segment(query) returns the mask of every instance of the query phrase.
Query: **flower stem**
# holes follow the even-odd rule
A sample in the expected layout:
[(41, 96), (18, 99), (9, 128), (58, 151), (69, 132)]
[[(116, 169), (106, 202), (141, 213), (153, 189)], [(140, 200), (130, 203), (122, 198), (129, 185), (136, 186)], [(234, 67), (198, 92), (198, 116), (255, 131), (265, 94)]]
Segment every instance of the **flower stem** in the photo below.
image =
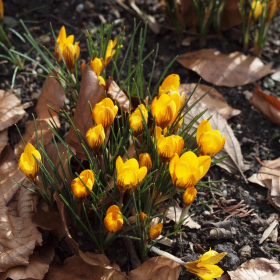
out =
[(182, 224), (181, 221), (184, 220), (187, 214), (189, 209), (190, 209), (191, 204), (188, 205), (183, 208), (179, 219), (178, 222), (177, 221), (174, 227), (174, 230), (178, 230), (178, 229), (181, 225)]

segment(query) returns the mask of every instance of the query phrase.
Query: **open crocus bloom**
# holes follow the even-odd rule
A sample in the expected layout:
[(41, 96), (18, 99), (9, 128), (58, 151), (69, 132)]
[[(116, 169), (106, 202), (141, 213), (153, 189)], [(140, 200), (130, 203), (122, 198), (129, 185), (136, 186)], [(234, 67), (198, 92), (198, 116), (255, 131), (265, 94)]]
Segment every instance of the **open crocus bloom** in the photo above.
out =
[(161, 233), (163, 228), (163, 224), (162, 223), (158, 223), (158, 224), (154, 226), (150, 226), (149, 229), (149, 235), (151, 239), (152, 240), (153, 240), (159, 237)]
[(118, 110), (118, 107), (114, 105), (113, 101), (109, 98), (105, 98), (100, 102), (95, 105), (92, 111), (92, 115), (93, 119), (97, 125), (100, 124), (103, 126), (105, 131), (107, 131), (113, 122)]
[(105, 66), (107, 66), (110, 62), (115, 54), (116, 50), (114, 50), (115, 47), (117, 43), (117, 38), (115, 38), (114, 41), (112, 40), (109, 41), (106, 51), (105, 56)]
[(145, 166), (139, 168), (139, 164), (137, 160), (133, 158), (128, 160), (124, 163), (121, 157), (119, 156), (116, 161), (117, 177), (117, 183), (118, 187), (121, 192), (124, 192), (131, 189), (131, 183), (134, 189), (136, 189), (138, 185), (138, 183), (141, 183), (147, 173), (147, 167)]
[[(89, 191), (91, 191), (95, 182), (94, 175), (92, 171), (90, 170), (85, 170), (80, 173), (79, 177), (76, 178), (72, 181), (71, 185), (71, 189), (76, 198), (84, 198), (88, 196), (89, 195)], [(85, 186), (86, 184), (86, 188)]]
[(196, 137), (197, 143), (200, 148), (199, 155), (209, 155), (213, 156), (219, 152), (223, 147), (225, 143), (225, 136), (221, 137), (221, 134), (219, 130), (214, 130), (213, 132), (210, 124), (207, 120), (203, 120), (199, 125), (197, 131)]
[(115, 232), (119, 230), (123, 225), (123, 217), (118, 213), (122, 213), (121, 212), (118, 206), (114, 205), (113, 205), (109, 207), (106, 213), (106, 217), (104, 219), (104, 224), (107, 229), (111, 232)]
[(203, 280), (212, 280), (215, 278), (220, 277), (223, 273), (224, 271), (218, 266), (214, 264), (218, 263), (221, 259), (222, 261), (223, 257), (227, 255), (227, 253), (218, 253), (215, 251), (211, 251), (211, 249), (207, 252), (202, 255), (197, 261), (189, 262), (186, 263), (185, 266), (188, 270), (190, 272), (199, 276)]
[(178, 189), (186, 189), (195, 186), (198, 181), (206, 174), (210, 167), (211, 162), (211, 158), (208, 156), (203, 156), (197, 157), (192, 151), (185, 152), (180, 158), (176, 153), (172, 158), (169, 164), (169, 169), (170, 173), (174, 186), (178, 187)]
[[(74, 40), (74, 35), (68, 35), (70, 36), (66, 37), (66, 30), (64, 26), (62, 26), (60, 30), (59, 34), (57, 38), (57, 44), (55, 44), (55, 49), (54, 51), (55, 57), (58, 61), (59, 63), (62, 59), (61, 54), (63, 54), (63, 51), (64, 45), (72, 44), (73, 46)], [(60, 53), (59, 51), (60, 48)], [(57, 46), (58, 43), (58, 47)], [(57, 48), (59, 47), (59, 49)]]
[(19, 167), (20, 171), (24, 173), (30, 180), (34, 181), (39, 170), (39, 166), (36, 161), (34, 157), (40, 162), (41, 162), (41, 156), (38, 150), (36, 150), (34, 146), (30, 143), (28, 143), (25, 147), (23, 152), (20, 157), (19, 163)]
[[(143, 114), (145, 122), (147, 123), (148, 115), (148, 113), (144, 105), (142, 104), (140, 104), (135, 111), (131, 114), (129, 118), (130, 128), (132, 128), (134, 134), (138, 132), (140, 133), (143, 131), (144, 127), (142, 122), (143, 118), (142, 116)], [(142, 114), (141, 113), (142, 111)]]

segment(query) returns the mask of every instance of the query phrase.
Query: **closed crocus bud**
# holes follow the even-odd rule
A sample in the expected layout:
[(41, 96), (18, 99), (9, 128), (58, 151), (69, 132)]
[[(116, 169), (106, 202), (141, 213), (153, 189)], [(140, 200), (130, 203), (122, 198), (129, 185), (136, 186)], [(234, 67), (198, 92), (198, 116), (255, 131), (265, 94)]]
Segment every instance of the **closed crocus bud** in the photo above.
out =
[(189, 151), (181, 155), (180, 159), (178, 155), (179, 154), (175, 154), (170, 161), (169, 165), (169, 169), (172, 180), (174, 185), (179, 189), (186, 189), (195, 186), (198, 181), (207, 173), (210, 167), (211, 162), (211, 158), (208, 156), (203, 156), (197, 157), (193, 152)]
[(106, 51), (105, 56), (105, 66), (107, 66), (110, 62), (115, 54), (116, 50), (114, 50), (115, 47), (117, 43), (117, 38), (115, 38), (114, 41), (112, 40), (109, 41)]
[(142, 211), (139, 215), (139, 219), (141, 223), (142, 222), (146, 219), (148, 218), (146, 214), (143, 212)]
[(3, 19), (4, 17), (4, 8), (2, 0), (0, 0), (0, 23)]
[(121, 212), (118, 206), (114, 205), (113, 205), (109, 207), (106, 213), (106, 217), (104, 219), (104, 224), (108, 231), (113, 232), (115, 232), (121, 229), (123, 225), (123, 219), (121, 215), (118, 213), (122, 213)]
[(34, 146), (30, 143), (28, 143), (25, 147), (23, 152), (20, 157), (19, 163), (19, 167), (20, 171), (24, 173), (31, 181), (35, 181), (36, 177), (37, 174), (39, 170), (39, 166), (36, 161), (35, 158), (41, 163), (41, 156), (38, 150), (36, 150)]
[(196, 188), (193, 186), (188, 188), (187, 188), (184, 193), (183, 195), (183, 199), (185, 206), (186, 207), (190, 205), (190, 204), (194, 202), (195, 198), (196, 198), (197, 192)]
[(114, 105), (113, 101), (109, 98), (105, 98), (100, 102), (95, 105), (92, 111), (92, 117), (96, 124), (102, 124), (102, 127), (103, 125), (105, 131), (107, 131), (113, 122), (116, 115), (118, 111), (118, 107)]
[(165, 79), (159, 89), (158, 97), (159, 97), (164, 93), (169, 95), (170, 96), (174, 94), (179, 94), (180, 98), (180, 104), (179, 109), (180, 111), (183, 107), (186, 101), (186, 93), (184, 92), (180, 93), (179, 91), (180, 81), (180, 76), (176, 74), (172, 74), (165, 78)]
[[(251, 9), (249, 13), (249, 22), (252, 23), (256, 21), (257, 21), (257, 20), (262, 13), (265, 3), (262, 4), (261, 1), (257, 0), (258, 1), (254, 0), (253, 0), (251, 4)], [(253, 12), (253, 17), (252, 15)]]
[(219, 130), (214, 130), (213, 132), (210, 124), (207, 120), (203, 120), (199, 125), (197, 131), (196, 137), (197, 143), (200, 148), (199, 153), (199, 155), (206, 155), (213, 156), (219, 152), (223, 147), (225, 143), (225, 136), (221, 137), (221, 134)]
[(97, 76), (100, 76), (100, 72), (101, 73), (103, 69), (104, 63), (102, 58), (100, 59), (96, 57), (97, 58), (92, 58), (89, 64), (90, 64), (91, 69), (95, 72)]
[(163, 164), (169, 161), (176, 153), (180, 155), (184, 147), (184, 142), (183, 138), (177, 135), (173, 135), (165, 137), (162, 134), (158, 139), (157, 141), (157, 145), (158, 153)]
[(140, 168), (144, 166), (146, 166), (147, 170), (147, 174), (148, 173), (151, 171), (152, 167), (152, 162), (150, 154), (146, 153), (141, 153), (139, 156), (139, 164)]
[(210, 280), (220, 277), (223, 273), (224, 272), (219, 266), (215, 265), (217, 263), (225, 257), (228, 254), (224, 252), (222, 253), (218, 253), (215, 251), (211, 251), (211, 249), (207, 252), (200, 256), (198, 260), (197, 261), (189, 262), (185, 263), (185, 267), (186, 267), (188, 271), (199, 276), (201, 279)]
[(83, 61), (80, 66), (80, 71), (82, 76), (83, 75), (84, 69), (86, 66), (86, 65)]
[(159, 97), (155, 97), (153, 100), (151, 104), (151, 112), (153, 116), (155, 119), (156, 125), (161, 127), (163, 129), (172, 124), (172, 120), (173, 121), (175, 116), (177, 115), (180, 108), (180, 97), (178, 93), (170, 95), (163, 93)]
[(133, 158), (128, 160), (124, 163), (121, 157), (119, 156), (116, 161), (117, 177), (117, 183), (119, 190), (123, 193), (127, 190), (131, 190), (131, 184), (135, 190), (136, 189), (138, 185), (138, 184), (142, 182), (147, 173), (147, 169), (146, 166), (139, 168), (139, 164), (137, 160)]
[(93, 152), (97, 153), (102, 145), (105, 139), (105, 132), (103, 126), (100, 124), (96, 126), (94, 126), (87, 131), (86, 135), (86, 139), (89, 146), (92, 150)]
[(272, 20), (274, 17), (277, 11), (278, 5), (279, 7), (280, 1), (278, 0), (269, 0), (268, 6), (267, 19), (265, 19), (269, 22), (272, 21)]
[(158, 223), (158, 224), (154, 226), (150, 226), (149, 229), (149, 236), (151, 240), (157, 239), (160, 235), (162, 231), (163, 227), (163, 224), (162, 223)]
[(63, 57), (65, 61), (67, 68), (71, 74), (74, 71), (75, 67), (75, 61), (78, 59), (80, 52), (79, 42), (76, 42), (75, 45), (71, 44), (64, 45), (63, 50)]
[[(144, 119), (144, 120), (147, 124), (148, 114), (148, 113), (144, 105), (142, 104), (140, 104), (136, 110), (131, 114), (129, 118), (130, 128), (133, 129), (133, 133), (136, 134), (137, 132), (140, 133), (142, 132), (144, 128), (143, 123), (142, 124), (143, 119), (142, 115), (143, 113)], [(142, 111), (142, 114), (141, 113)]]
[[(89, 195), (89, 191), (91, 191), (93, 187), (95, 181), (93, 172), (90, 170), (85, 170), (80, 173), (79, 177), (76, 178), (72, 181), (71, 185), (71, 189), (76, 198), (85, 198)], [(87, 188), (85, 186), (86, 184)]]
[[(71, 36), (66, 37), (66, 30), (64, 26), (61, 27), (59, 34), (57, 38), (57, 44), (55, 44), (55, 48), (54, 53), (55, 57), (58, 61), (59, 63), (62, 59), (61, 54), (63, 54), (63, 50), (64, 46), (69, 44), (73, 44), (74, 40), (74, 35), (69, 35)], [(59, 49), (57, 48), (59, 47)], [(58, 47), (57, 46), (58, 44)]]

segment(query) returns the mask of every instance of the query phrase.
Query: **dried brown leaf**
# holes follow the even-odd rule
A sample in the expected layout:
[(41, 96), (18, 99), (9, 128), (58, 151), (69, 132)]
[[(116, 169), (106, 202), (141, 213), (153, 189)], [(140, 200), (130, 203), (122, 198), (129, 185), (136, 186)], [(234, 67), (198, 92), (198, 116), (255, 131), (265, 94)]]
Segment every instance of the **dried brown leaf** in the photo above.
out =
[[(194, 131), (202, 120), (207, 119), (212, 116), (211, 120), (209, 121), (213, 130), (218, 130), (222, 133), (220, 134), (225, 136), (226, 140), (225, 144), (223, 148), (214, 158), (218, 158), (228, 154), (229, 156), (223, 161), (217, 164), (218, 165), (223, 168), (229, 172), (234, 174), (241, 173), (246, 180), (245, 176), (244, 176), (243, 172), (249, 169), (249, 166), (244, 164), (243, 157), (241, 151), (240, 145), (231, 128), (226, 121), (220, 114), (213, 110), (209, 109), (204, 113), (202, 117), (197, 120), (191, 130)], [(184, 117), (185, 122), (186, 124), (190, 123), (195, 116), (199, 114), (205, 110), (205, 108), (198, 104), (188, 112)]]
[(280, 158), (277, 159), (272, 161), (266, 161), (260, 162), (262, 165), (258, 173), (253, 175), (247, 180), (253, 183), (255, 183), (265, 187), (268, 189), (268, 199), (271, 204), (277, 209), (280, 211)]
[[(93, 109), (95, 104), (100, 102), (101, 100), (105, 98), (105, 95), (103, 87), (99, 85), (99, 80), (94, 72), (88, 64), (84, 70), (82, 78), (80, 90), (75, 113), (73, 118), (73, 122), (75, 126), (82, 134), (85, 137), (87, 130), (93, 125), (92, 118), (92, 114), (88, 103), (90, 103)], [(77, 137), (73, 128), (74, 127), (70, 127), (70, 129), (65, 139), (66, 143), (71, 145), (76, 151), (78, 157), (82, 159), (87, 159)]]
[(18, 164), (15, 157), (14, 152), (8, 144), (1, 154), (0, 163), (0, 205), (3, 206), (7, 206), (8, 204), (15, 195), (18, 190), (20, 186), (13, 182), (13, 180), (21, 184), (26, 177), (18, 168)]
[[(274, 238), (273, 242), (277, 242), (278, 232), (277, 230), (279, 223), (277, 220), (274, 220), (270, 225), (264, 232), (262, 237), (259, 241), (259, 244), (263, 243), (268, 237), (270, 237), (273, 232), (274, 232), (274, 234), (273, 233), (272, 238)], [(276, 233), (274, 231), (276, 228)], [(276, 237), (275, 235), (276, 234)]]
[(8, 143), (8, 131), (9, 130), (5, 129), (4, 130), (0, 132), (0, 154), (1, 154), (3, 150)]
[[(47, 120), (43, 120), (37, 119), (36, 122), (38, 136), (39, 142), (42, 138), (43, 140), (43, 145), (46, 146), (52, 139), (52, 132), (48, 126), (48, 124)], [(36, 147), (36, 137), (34, 121), (31, 120), (26, 122), (25, 127), (25, 134), (24, 132), (23, 138), (26, 144), (29, 142)], [(19, 160), (20, 156), (24, 150), (24, 145), (21, 140), (19, 143), (15, 145), (15, 155)]]
[(244, 263), (240, 266), (234, 271), (228, 271), (229, 276), (230, 274), (231, 280), (238, 280), (242, 279), (251, 280), (261, 280), (263, 276), (264, 276), (271, 272), (274, 272), (280, 269), (280, 265), (277, 261), (273, 260), (269, 260), (264, 258), (260, 258), (256, 259), (253, 259)]
[(156, 257), (152, 258), (145, 262), (139, 267), (129, 272), (129, 279), (134, 280), (141, 280), (145, 279), (146, 280), (176, 280), (179, 278), (180, 272), (180, 265), (177, 263), (169, 259), (162, 256), (158, 256), (160, 257)]
[(242, 53), (238, 52), (234, 52), (229, 54), (221, 54), (217, 49), (203, 49), (201, 50), (187, 53), (179, 56), (178, 61), (181, 65), (188, 69), (192, 70), (199, 74), (205, 81), (220, 86), (234, 87), (248, 84), (254, 82), (267, 75), (273, 72), (271, 63), (264, 65), (260, 59), (252, 56), (248, 57)]
[(27, 266), (19, 266), (13, 267), (7, 270), (6, 272), (0, 273), (0, 280), (4, 280), (8, 278), (15, 280), (31, 279), (38, 280), (43, 279), (45, 275), (48, 271), (49, 269), (49, 265), (52, 261), (54, 257), (55, 253), (54, 248), (52, 247), (44, 246), (39, 248), (39, 253), (38, 251), (34, 251), (32, 255), (29, 258), (28, 262), (29, 262)]
[(214, 229), (210, 229), (208, 235), (207, 234), (207, 239), (212, 239), (216, 240), (223, 239), (231, 239), (232, 237), (231, 231), (221, 228), (212, 228)]
[(20, 100), (13, 94), (9, 92), (0, 89), (0, 131), (4, 130), (6, 128), (10, 127), (10, 126), (15, 124), (24, 116), (26, 112), (24, 111)]
[(40, 232), (37, 229), (32, 223), (30, 218), (15, 217), (10, 215), (8, 212), (8, 207), (0, 206), (0, 268), (0, 272), (4, 272), (10, 268), (15, 266), (22, 265), (28, 265), (29, 256), (32, 254), (34, 249), (36, 245), (41, 245), (42, 241), (42, 237)]
[(65, 91), (52, 73), (49, 73), (45, 81), (43, 86), (36, 106), (35, 109), (37, 116), (40, 119), (47, 119), (51, 118), (49, 111), (51, 112), (52, 116), (58, 116), (56, 115), (58, 114), (48, 107), (48, 105), (52, 107), (54, 109), (59, 112), (62, 107), (63, 107), (65, 98)]
[(249, 101), (249, 103), (259, 110), (273, 122), (280, 126), (280, 101), (275, 97), (264, 93), (258, 85), (256, 85), (252, 96)]
[[(216, 111), (223, 117), (227, 120), (232, 117), (240, 114), (241, 112), (240, 110), (232, 108), (227, 102), (225, 98), (215, 89), (210, 87), (210, 86), (199, 84), (197, 87), (188, 104), (192, 104), (196, 101), (204, 94), (208, 91), (210, 90), (210, 92), (199, 101), (199, 104), (204, 106), (207, 108), (212, 109)], [(192, 93), (196, 86), (195, 82), (190, 84), (182, 84), (178, 87), (180, 92), (185, 92), (189, 95)]]
[(222, 20), (222, 24), (221, 26), (223, 30), (226, 30), (234, 26), (238, 25), (242, 23), (242, 20), (240, 8), (240, 1), (238, 0), (227, 0), (225, 3), (225, 7), (223, 13)]
[[(61, 279), (74, 280), (80, 279), (97, 280), (103, 279), (110, 280), (126, 280), (126, 276), (121, 272), (119, 272), (119, 268), (117, 265), (113, 265), (115, 270), (108, 270), (103, 267), (99, 266), (94, 266), (87, 263), (79, 256), (73, 256), (66, 259), (61, 267), (56, 266), (51, 264), (49, 272), (45, 276), (44, 280), (63, 280)], [(89, 258), (97, 254), (86, 252), (86, 256)]]

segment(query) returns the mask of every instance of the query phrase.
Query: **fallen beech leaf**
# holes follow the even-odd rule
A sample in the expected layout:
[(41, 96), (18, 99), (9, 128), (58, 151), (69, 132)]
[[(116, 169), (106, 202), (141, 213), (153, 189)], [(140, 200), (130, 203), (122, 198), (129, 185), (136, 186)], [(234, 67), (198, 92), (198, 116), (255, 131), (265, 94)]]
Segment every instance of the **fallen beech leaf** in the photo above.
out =
[(263, 258), (256, 258), (258, 259), (253, 259), (244, 263), (240, 266), (234, 271), (228, 271), (229, 276), (230, 274), (231, 280), (238, 280), (242, 279), (251, 280), (261, 280), (263, 276), (267, 275), (268, 273), (276, 271), (280, 269), (280, 264), (275, 260), (271, 260)]
[(269, 95), (268, 95), (262, 91), (258, 85), (256, 85), (252, 96), (249, 101), (249, 103), (259, 110), (273, 122), (280, 126), (280, 102), (276, 97)]
[(64, 237), (66, 233), (65, 230), (64, 226), (62, 223), (61, 218), (59, 212), (55, 211), (51, 211), (47, 212), (44, 211), (39, 209), (32, 215), (31, 219), (34, 225), (43, 229), (51, 231), (52, 234), (57, 237), (59, 241)]
[[(189, 101), (188, 105), (192, 104), (196, 101), (204, 94), (208, 91), (210, 90), (210, 92), (199, 101), (199, 104), (216, 111), (223, 117), (227, 120), (232, 117), (240, 114), (241, 112), (240, 110), (232, 108), (227, 102), (225, 98), (214, 88), (211, 89), (211, 87), (206, 85), (199, 84), (196, 89), (191, 98)], [(179, 87), (179, 92), (185, 92), (189, 95), (188, 96), (192, 93), (196, 86), (195, 82), (190, 84), (181, 84)]]
[(51, 112), (52, 116), (57, 116), (57, 113), (52, 110), (52, 109), (48, 107), (48, 105), (52, 107), (54, 109), (59, 112), (62, 107), (63, 107), (65, 98), (65, 91), (57, 80), (52, 73), (49, 73), (44, 83), (36, 106), (35, 109), (37, 116), (40, 119), (47, 119), (51, 118), (49, 111)]
[(145, 262), (139, 267), (129, 272), (129, 279), (134, 280), (144, 280), (142, 279), (149, 280), (175, 280), (179, 278), (180, 272), (180, 264), (177, 263), (169, 259), (162, 256), (158, 256), (160, 257), (154, 257), (150, 259)]
[[(214, 158), (215, 159), (224, 156), (228, 154), (229, 156), (223, 161), (217, 164), (219, 166), (223, 168), (229, 172), (234, 174), (241, 173), (246, 182), (246, 179), (243, 172), (249, 169), (250, 167), (244, 164), (242, 155), (240, 145), (227, 121), (217, 112), (210, 109), (204, 113), (202, 117), (197, 120), (194, 124), (191, 130), (192, 133), (197, 128), (199, 124), (202, 120), (207, 119), (212, 116), (212, 117), (209, 121), (213, 130), (218, 130), (222, 133), (220, 134), (225, 136), (226, 140), (225, 144), (223, 148)], [(185, 123), (188, 124), (195, 116), (199, 114), (205, 110), (205, 108), (198, 104), (188, 112), (184, 117)]]
[[(90, 103), (93, 108), (96, 103), (98, 103), (105, 98), (105, 95), (103, 87), (99, 85), (99, 80), (94, 72), (88, 64), (84, 70), (78, 99), (76, 108), (74, 116), (72, 120), (75, 126), (82, 134), (85, 138), (86, 133), (89, 128), (93, 126), (92, 118), (92, 114), (88, 103)], [(65, 139), (66, 143), (71, 145), (76, 150), (77, 156), (82, 159), (87, 159), (77, 137), (73, 128), (74, 127), (70, 127), (70, 129)]]
[(277, 159), (272, 161), (266, 161), (260, 162), (262, 165), (257, 174), (254, 174), (247, 180), (253, 183), (255, 183), (267, 188), (268, 189), (267, 198), (270, 203), (277, 209), (280, 211), (280, 162), (280, 158)]
[(277, 233), (276, 231), (276, 236), (273, 236), (273, 239), (275, 239), (271, 241), (276, 242), (277, 242), (278, 232), (277, 230), (279, 223), (277, 220), (274, 220), (270, 225), (264, 232), (262, 237), (259, 241), (259, 244), (263, 243), (270, 235), (271, 237), (271, 232), (272, 234), (275, 229), (276, 229)]
[(15, 217), (10, 215), (8, 212), (8, 208), (0, 205), (0, 249), (0, 272), (4, 272), (8, 269), (15, 266), (22, 265), (28, 265), (28, 261), (29, 257), (33, 252), (36, 245), (40, 246), (42, 242), (42, 238), (41, 234), (37, 229), (32, 223), (30, 218)]
[[(51, 141), (53, 136), (52, 132), (48, 126), (48, 124), (47, 120), (43, 120), (37, 119), (36, 122), (38, 137), (39, 141), (40, 141), (42, 136), (43, 141), (43, 145), (45, 146)], [(35, 125), (33, 120), (31, 120), (26, 122), (25, 127), (25, 132), (23, 136), (23, 138), (26, 144), (29, 142), (36, 147), (36, 140)], [(18, 159), (19, 159), (21, 155), (24, 150), (24, 145), (22, 141), (19, 142), (19, 143), (15, 145), (15, 154)]]
[(260, 59), (252, 56), (248, 57), (242, 53), (238, 52), (234, 52), (230, 54), (223, 54), (215, 49), (204, 49), (197, 51), (184, 54), (179, 56), (177, 60), (180, 64), (186, 68), (194, 71), (200, 75), (207, 82), (220, 86), (232, 87), (245, 85), (254, 82), (267, 75), (273, 72), (271, 63), (264, 65)]
[(225, 7), (223, 13), (221, 27), (222, 25), (222, 30), (226, 30), (234, 26), (238, 25), (242, 23), (242, 20), (240, 8), (240, 1), (238, 0), (227, 0), (225, 3)]
[(3, 151), (1, 155), (0, 162), (0, 205), (2, 205), (7, 206), (8, 204), (14, 196), (20, 187), (19, 185), (13, 182), (13, 180), (21, 184), (26, 177), (26, 175), (25, 174), (21, 172), (18, 168), (18, 164), (15, 157), (14, 152), (10, 146), (8, 145)]
[(10, 127), (10, 126), (15, 124), (24, 116), (26, 112), (24, 111), (22, 107), (21, 102), (15, 95), (9, 92), (0, 89), (0, 131), (4, 130), (6, 128)]
[(124, 112), (130, 112), (129, 104), (130, 102), (128, 97), (119, 87), (115, 81), (111, 78), (108, 78), (106, 82), (106, 87), (108, 88), (107, 92), (107, 96), (113, 100), (113, 102), (117, 102), (116, 103), (119, 108), (121, 107)]
[(29, 262), (27, 266), (19, 266), (13, 267), (6, 271), (7, 272), (0, 273), (0, 280), (4, 280), (8, 278), (15, 280), (31, 279), (38, 280), (43, 279), (45, 275), (48, 271), (49, 270), (49, 266), (53, 259), (55, 254), (54, 247), (42, 246), (44, 247), (40, 247), (39, 252), (35, 251), (33, 253), (29, 258), (28, 262)]
[(0, 154), (1, 154), (3, 150), (8, 143), (8, 130), (6, 129), (0, 132)]
[(203, 227), (209, 227), (222, 228), (230, 231), (231, 229), (231, 222), (227, 220), (226, 221), (216, 222), (216, 223), (212, 221), (207, 221), (203, 222)]
[[(99, 266), (93, 266), (87, 263), (80, 257), (75, 255), (66, 259), (61, 267), (56, 266), (51, 264), (49, 271), (46, 275), (44, 280), (63, 280), (61, 279), (74, 280), (80, 279), (97, 280), (103, 279), (110, 280), (123, 280), (128, 279), (123, 272), (119, 272), (119, 268), (115, 263), (114, 268), (116, 270), (108, 270), (103, 267)], [(86, 252), (87, 257), (91, 259), (91, 256), (97, 254)]]
[[(170, 205), (167, 209), (165, 213), (165, 217), (166, 217), (173, 221), (178, 222), (182, 212), (182, 210), (176, 202), (175, 207), (175, 209), (173, 205)], [(199, 224), (194, 221), (193, 221), (191, 217), (189, 217), (184, 221), (183, 225), (188, 227), (192, 229), (200, 229), (201, 227)], [(165, 209), (165, 207), (160, 207), (158, 211), (162, 214)], [(189, 213), (187, 213), (185, 217), (189, 216)]]

